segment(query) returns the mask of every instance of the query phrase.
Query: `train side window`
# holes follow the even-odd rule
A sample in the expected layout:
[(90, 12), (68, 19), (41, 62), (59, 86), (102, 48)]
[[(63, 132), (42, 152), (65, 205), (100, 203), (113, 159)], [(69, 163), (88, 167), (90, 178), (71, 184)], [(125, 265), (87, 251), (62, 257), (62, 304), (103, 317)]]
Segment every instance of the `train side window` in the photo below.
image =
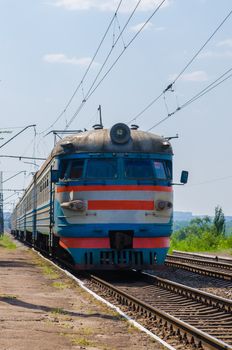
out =
[(167, 179), (167, 175), (166, 175), (164, 163), (161, 161), (155, 160), (154, 162), (154, 166), (155, 170), (156, 178), (161, 179)]
[(87, 178), (93, 178), (104, 179), (109, 178), (114, 179), (118, 177), (117, 164), (117, 160), (113, 159), (108, 159), (104, 158), (106, 159), (90, 159), (88, 160), (87, 169)]
[(70, 178), (73, 179), (78, 179), (82, 177), (83, 177), (84, 161), (85, 160), (73, 160), (72, 163), (70, 173)]
[(62, 160), (61, 165), (61, 171), (60, 178), (63, 179), (68, 177), (67, 175), (69, 168), (70, 160)]
[(128, 159), (126, 160), (125, 161), (125, 176), (126, 178), (137, 179), (150, 179), (154, 178), (154, 174), (152, 166), (151, 160), (147, 159)]

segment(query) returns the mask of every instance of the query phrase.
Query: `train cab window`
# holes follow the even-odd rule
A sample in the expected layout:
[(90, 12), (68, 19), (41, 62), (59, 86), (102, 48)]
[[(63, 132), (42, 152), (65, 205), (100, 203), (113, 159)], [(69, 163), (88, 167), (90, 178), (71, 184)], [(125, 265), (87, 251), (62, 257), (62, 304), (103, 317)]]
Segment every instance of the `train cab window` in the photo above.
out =
[(167, 176), (168, 179), (172, 179), (172, 162), (168, 160), (166, 160), (165, 163), (165, 165)]
[(108, 159), (104, 158), (106, 159), (90, 159), (88, 160), (86, 176), (88, 178), (95, 178), (99, 179), (114, 178), (114, 179), (118, 177), (117, 166), (117, 160), (115, 159)]
[(155, 170), (156, 178), (161, 179), (167, 179), (167, 176), (165, 170), (165, 166), (163, 162), (161, 161), (155, 160), (154, 162), (154, 166)]
[(60, 178), (63, 179), (68, 177), (68, 170), (70, 162), (70, 160), (62, 160), (61, 163), (61, 171)]
[(137, 179), (150, 179), (154, 178), (154, 174), (152, 166), (151, 160), (147, 159), (128, 159), (126, 160), (125, 161), (125, 176), (126, 178)]
[(79, 179), (79, 178), (83, 177), (84, 161), (85, 160), (73, 160), (71, 165), (70, 174), (70, 178), (73, 179)]

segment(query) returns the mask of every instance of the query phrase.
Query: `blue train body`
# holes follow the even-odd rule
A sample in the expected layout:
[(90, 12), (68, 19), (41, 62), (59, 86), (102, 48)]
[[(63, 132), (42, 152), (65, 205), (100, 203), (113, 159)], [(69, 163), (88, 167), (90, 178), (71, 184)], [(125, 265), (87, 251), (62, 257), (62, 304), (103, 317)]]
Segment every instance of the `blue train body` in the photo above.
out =
[(41, 249), (49, 251), (55, 255), (60, 255), (78, 269), (153, 269), (156, 265), (163, 263), (169, 247), (169, 239), (172, 228), (173, 201), (172, 196), (172, 149), (170, 143), (165, 138), (149, 133), (137, 130), (131, 130), (125, 125), (120, 123), (115, 125), (111, 130), (99, 128), (99, 129), (80, 133), (63, 139), (55, 146), (51, 154), (39, 171), (35, 174), (31, 183), (12, 214), (12, 233), (21, 238), (30, 242)]

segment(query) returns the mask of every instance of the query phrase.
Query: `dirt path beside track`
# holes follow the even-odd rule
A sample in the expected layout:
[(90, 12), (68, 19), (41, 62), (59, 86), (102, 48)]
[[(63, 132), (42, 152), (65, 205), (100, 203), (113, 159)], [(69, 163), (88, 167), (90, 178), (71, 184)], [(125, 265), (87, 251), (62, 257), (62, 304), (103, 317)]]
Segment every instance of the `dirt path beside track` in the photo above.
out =
[(48, 263), (43, 261), (36, 253), (18, 243), (16, 249), (9, 249), (0, 247), (0, 350), (48, 350), (52, 349), (59, 350), (79, 349), (96, 350), (110, 350), (123, 349), (148, 350), (152, 349), (159, 350), (164, 349), (161, 345), (157, 344), (150, 337), (131, 326), (112, 310), (97, 301), (64, 274)]

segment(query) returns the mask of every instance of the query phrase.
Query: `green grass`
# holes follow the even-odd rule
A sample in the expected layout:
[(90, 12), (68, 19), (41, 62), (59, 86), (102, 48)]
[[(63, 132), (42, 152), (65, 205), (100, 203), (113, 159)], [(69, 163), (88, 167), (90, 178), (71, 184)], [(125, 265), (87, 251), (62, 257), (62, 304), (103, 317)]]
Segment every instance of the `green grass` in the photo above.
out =
[(201, 236), (197, 236), (193, 234), (189, 234), (185, 239), (181, 240), (175, 239), (175, 237), (171, 240), (170, 253), (174, 250), (178, 250), (192, 252), (217, 252), (217, 253), (221, 252), (225, 253), (230, 254), (232, 255), (232, 236), (228, 237), (216, 236), (212, 235), (212, 233), (208, 232), (204, 232)]
[(0, 294), (0, 298), (5, 299), (17, 299), (17, 296), (16, 295)]
[(93, 345), (93, 343), (87, 339), (83, 337), (78, 338), (76, 337), (71, 340), (73, 345), (77, 345), (85, 347), (85, 346), (89, 346)]
[(8, 235), (2, 235), (4, 236), (0, 236), (0, 247), (1, 247), (12, 250), (15, 249), (16, 249), (16, 245), (11, 239)]
[(53, 287), (60, 289), (64, 289), (69, 288), (68, 284), (62, 283), (64, 282), (57, 281), (52, 283)]
[(41, 260), (37, 257), (34, 260), (34, 261), (42, 270), (43, 274), (47, 276), (51, 279), (58, 279), (59, 277), (58, 273), (55, 270), (50, 264), (46, 262)]
[(52, 314), (59, 315), (65, 315), (68, 313), (66, 311), (61, 308), (54, 308), (51, 312)]
[(45, 265), (43, 266), (42, 267), (43, 273), (48, 276), (50, 277), (48, 278), (55, 279), (59, 278), (59, 276), (54, 270), (52, 267)]

